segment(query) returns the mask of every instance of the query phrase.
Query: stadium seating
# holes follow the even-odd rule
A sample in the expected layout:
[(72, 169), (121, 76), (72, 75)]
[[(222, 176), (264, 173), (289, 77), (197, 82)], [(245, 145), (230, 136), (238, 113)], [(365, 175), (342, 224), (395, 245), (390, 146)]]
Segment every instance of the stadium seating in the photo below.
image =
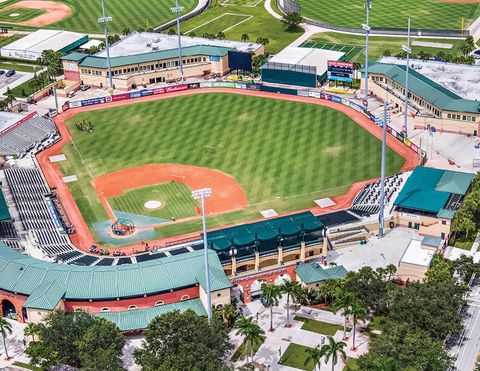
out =
[(11, 129), (0, 137), (0, 155), (14, 155), (20, 158), (32, 150), (36, 152), (41, 148), (43, 142), (49, 140), (53, 143), (59, 137), (54, 123), (48, 118), (38, 116), (32, 118), (20, 125)]

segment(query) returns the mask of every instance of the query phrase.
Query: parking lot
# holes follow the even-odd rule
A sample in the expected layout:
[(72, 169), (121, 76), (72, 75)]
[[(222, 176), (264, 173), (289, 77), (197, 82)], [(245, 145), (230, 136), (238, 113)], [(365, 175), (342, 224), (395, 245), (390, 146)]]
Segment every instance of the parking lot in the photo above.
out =
[(0, 93), (1, 95), (5, 95), (5, 91), (6, 93), (8, 87), (11, 89), (31, 79), (34, 75), (33, 73), (23, 72), (17, 72), (12, 76), (8, 77), (6, 76), (7, 70), (0, 70), (6, 72), (1, 75), (0, 76)]

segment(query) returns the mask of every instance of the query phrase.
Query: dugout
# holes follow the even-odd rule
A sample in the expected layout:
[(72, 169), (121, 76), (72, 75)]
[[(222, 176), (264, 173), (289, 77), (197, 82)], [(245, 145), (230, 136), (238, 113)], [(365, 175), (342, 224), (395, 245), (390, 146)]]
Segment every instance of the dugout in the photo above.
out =
[(327, 71), (328, 69), (327, 62), (331, 60), (336, 61), (344, 61), (345, 57), (345, 53), (337, 51), (313, 48), (295, 47), (287, 47), (273, 57), (261, 67), (261, 73), (262, 81), (271, 83), (289, 85), (308, 87), (316, 87), (327, 79)]

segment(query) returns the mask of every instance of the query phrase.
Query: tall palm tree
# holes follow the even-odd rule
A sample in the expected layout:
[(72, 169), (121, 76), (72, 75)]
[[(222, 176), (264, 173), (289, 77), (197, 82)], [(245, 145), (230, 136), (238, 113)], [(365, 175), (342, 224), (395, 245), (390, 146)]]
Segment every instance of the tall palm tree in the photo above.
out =
[(227, 304), (223, 306), (221, 311), (224, 323), (230, 326), (234, 321), (237, 316), (237, 311), (234, 305), (232, 304)]
[(122, 30), (122, 34), (125, 36), (127, 36), (131, 32), (129, 28), (125, 27), (127, 28), (123, 28)]
[(356, 328), (356, 324), (357, 324), (359, 320), (363, 320), (366, 318), (367, 314), (367, 310), (360, 304), (358, 300), (355, 300), (350, 306), (348, 310), (348, 314), (352, 315), (353, 329), (352, 351), (356, 349), (355, 344)]
[(266, 299), (267, 303), (270, 308), (270, 327), (269, 331), (274, 331), (273, 326), (273, 307), (274, 305), (278, 305), (278, 301), (282, 296), (282, 288), (279, 286), (274, 285), (262, 284), (261, 288), (261, 292), (262, 296)]
[(393, 264), (389, 264), (386, 268), (386, 272), (388, 275), (388, 281), (390, 281), (393, 274), (395, 274), (397, 271), (397, 267)]
[(245, 42), (249, 40), (249, 35), (247, 33), (243, 33), (241, 36), (241, 41)]
[(333, 303), (333, 307), (336, 311), (343, 310), (344, 322), (343, 336), (343, 340), (347, 339), (346, 331), (348, 315), (349, 309), (352, 303), (354, 302), (355, 298), (354, 294), (351, 292), (342, 290), (338, 290), (335, 296)]
[(33, 343), (35, 340), (35, 336), (40, 334), (40, 327), (38, 324), (32, 323), (28, 323), (24, 330), (24, 335), (27, 336), (31, 336)]
[(10, 358), (8, 354), (6, 339), (7, 335), (11, 334), (12, 332), (12, 327), (10, 323), (4, 318), (0, 316), (0, 333), (2, 336), (5, 353), (7, 359)]
[(292, 281), (285, 281), (283, 285), (282, 286), (282, 290), (287, 296), (287, 322), (286, 326), (290, 328), (290, 297), (292, 298), (292, 302), (295, 302), (295, 295), (301, 287), (299, 282), (291, 280)]
[(245, 346), (246, 354), (248, 354), (248, 345), (250, 345), (250, 352), (251, 362), (253, 362), (253, 357), (254, 343), (258, 340), (264, 335), (264, 331), (257, 324), (253, 323), (253, 317), (246, 318), (242, 316), (236, 323), (234, 328), (238, 328), (237, 335), (245, 335)]
[(338, 361), (338, 355), (345, 359), (346, 358), (346, 354), (343, 348), (348, 344), (342, 341), (336, 342), (332, 336), (328, 336), (328, 344), (323, 345), (321, 349), (323, 353), (321, 354), (325, 356), (325, 364), (332, 358), (332, 371), (334, 371), (334, 368)]
[(314, 368), (312, 369), (315, 371), (321, 360), (321, 359), (325, 354), (324, 348), (322, 348), (318, 345), (314, 348), (310, 348), (309, 346), (306, 350), (305, 348), (305, 353), (307, 353), (307, 357), (305, 360), (304, 365), (306, 365), (311, 361), (313, 361)]

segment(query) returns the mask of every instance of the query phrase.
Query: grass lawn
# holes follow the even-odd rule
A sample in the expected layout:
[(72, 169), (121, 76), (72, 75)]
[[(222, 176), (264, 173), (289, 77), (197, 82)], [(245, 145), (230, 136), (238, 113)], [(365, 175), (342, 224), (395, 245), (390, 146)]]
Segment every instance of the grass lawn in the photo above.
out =
[(467, 239), (463, 237), (456, 238), (449, 241), (449, 245), (462, 249), (467, 250), (471, 250), (473, 244), (475, 239), (475, 234), (472, 235), (474, 236), (470, 238), (472, 239)]
[(345, 365), (344, 371), (361, 371), (359, 365), (358, 367), (357, 360), (354, 358), (347, 358), (347, 361)]
[[(175, 6), (175, 0), (137, 0), (133, 1), (125, 0), (105, 0), (106, 14), (112, 17), (113, 21), (108, 24), (110, 33), (120, 33), (125, 28), (129, 28), (133, 31), (140, 27), (146, 28), (159, 26), (173, 19), (174, 15), (169, 8)], [(72, 13), (69, 17), (48, 26), (45, 28), (58, 29), (62, 29), (90, 33), (103, 33), (103, 25), (96, 20), (102, 15), (101, 5), (101, 1), (86, 0), (82, 1), (76, 0), (61, 0), (72, 9)], [(182, 14), (190, 12), (197, 4), (198, 0), (182, 0), (180, 4), (186, 8)], [(14, 18), (7, 16), (9, 22), (18, 22), (19, 17)], [(13, 2), (7, 2), (0, 5), (3, 7)]]
[(304, 322), (301, 328), (304, 330), (318, 333), (323, 335), (332, 336), (338, 331), (343, 331), (343, 326), (338, 325), (324, 322), (307, 318), (300, 316), (295, 316), (294, 318), (295, 320)]
[[(321, 48), (326, 48), (336, 50), (342, 50), (346, 52), (350, 50), (353, 46), (361, 47), (362, 50), (357, 49), (349, 53), (350, 56), (355, 55), (349, 59), (356, 62), (363, 63), (365, 60), (365, 54), (364, 50), (365, 42), (365, 36), (359, 35), (350, 35), (330, 32), (320, 33), (315, 35), (302, 45), (306, 47)], [(406, 43), (406, 38), (398, 37), (392, 37), (370, 36), (369, 41), (369, 60), (376, 60), (383, 56), (384, 51), (388, 49), (394, 55), (402, 51), (401, 46)], [(413, 55), (421, 51), (428, 52), (434, 55), (441, 51), (457, 56), (461, 56), (460, 46), (463, 40), (448, 39), (435, 39), (413, 38), (412, 41), (425, 41), (441, 43), (453, 44), (452, 49), (445, 49), (416, 46), (412, 46)]]
[[(231, 362), (236, 362), (239, 358), (243, 356), (247, 356), (250, 358), (251, 353), (250, 348), (250, 344), (248, 344), (248, 353), (247, 353), (245, 345), (245, 340), (240, 347), (234, 354), (231, 359)], [(253, 354), (255, 355), (258, 350), (265, 340), (265, 337), (262, 336), (254, 342), (253, 347)]]
[(0, 47), (3, 47), (11, 43), (24, 37), (26, 35), (21, 35), (16, 34), (8, 36), (4, 37), (0, 37)]
[(12, 363), (14, 364), (13, 365), (18, 367), (30, 370), (37, 371), (42, 371), (42, 368), (30, 365), (30, 364), (17, 361), (16, 361)]
[(0, 60), (0, 69), (7, 70), (13, 69), (17, 71), (26, 72), (31, 72), (33, 73), (41, 69), (42, 67), (38, 65), (31, 65), (14, 62), (10, 62), (2, 60)]
[[(207, 219), (209, 228), (259, 217), (259, 211), (272, 208), (281, 213), (313, 206), (313, 200), (322, 197), (343, 194), (353, 182), (379, 177), (380, 170), (381, 142), (340, 112), (318, 105), (230, 94), (210, 93), (134, 104), (126, 106), (80, 113), (68, 122), (74, 141), (62, 148), (68, 159), (60, 164), (63, 175), (76, 175), (79, 180), (68, 184), (88, 224), (106, 220), (106, 215), (90, 184), (91, 178), (123, 168), (154, 163), (178, 163), (217, 169), (236, 178), (245, 190), (248, 198), (248, 209)], [(200, 230), (200, 220), (157, 228), (159, 238)], [(388, 148), (387, 153), (387, 173), (391, 174), (399, 170), (405, 160)], [(95, 129), (92, 134), (74, 130), (75, 122), (85, 120), (94, 122)], [(204, 146), (215, 146), (215, 154), (204, 152)]]
[[(174, 217), (178, 219), (197, 215), (195, 209), (197, 204), (191, 196), (191, 191), (184, 183), (168, 183), (158, 184), (153, 186), (136, 189), (128, 191), (120, 196), (108, 199), (108, 201), (111, 207), (115, 210), (131, 213), (167, 219)], [(159, 209), (148, 209), (144, 207), (144, 203), (151, 200), (161, 201), (162, 205)]]
[[(36, 92), (39, 90), (39, 86), (34, 83), (34, 79), (33, 78), (19, 85), (12, 89), (11, 90), (12, 93), (15, 97), (19, 97), (23, 98), (27, 97)], [(45, 86), (48, 85), (48, 79), (46, 79), (45, 82)], [(14, 67), (11, 68), (15, 69)]]
[[(412, 28), (451, 29), (460, 30), (463, 17), (465, 20), (464, 30), (480, 13), (480, 3), (445, 2), (436, 0), (374, 0), (372, 4), (370, 16), (370, 27), (394, 27), (407, 28), (407, 17), (411, 17)], [(303, 16), (327, 23), (357, 28), (361, 28), (361, 24), (365, 22), (364, 0), (355, 0), (336, 2), (334, 11), (329, 11), (333, 5), (330, 0), (298, 0), (301, 6)]]
[(303, 370), (312, 371), (314, 367), (312, 360), (305, 364), (305, 362), (308, 356), (305, 351), (308, 347), (294, 343), (290, 343), (280, 359), (279, 364), (299, 369)]
[(0, 10), (0, 22), (5, 22), (14, 23), (23, 22), (32, 19), (41, 15), (45, 13), (44, 10), (29, 8), (10, 8), (6, 9)]
[(181, 24), (181, 32), (187, 34), (193, 31), (197, 36), (201, 36), (205, 33), (216, 34), (221, 31), (225, 33), (226, 39), (240, 40), (243, 33), (248, 34), (249, 40), (254, 42), (258, 37), (269, 38), (269, 43), (266, 47), (266, 51), (272, 53), (278, 52), (299, 37), (304, 31), (292, 33), (285, 31), (285, 27), (281, 21), (273, 17), (265, 10), (263, 1), (258, 2), (254, 2), (250, 0), (237, 0), (233, 2), (228, 1), (225, 6), (215, 5), (216, 2), (204, 12), (189, 20)]

